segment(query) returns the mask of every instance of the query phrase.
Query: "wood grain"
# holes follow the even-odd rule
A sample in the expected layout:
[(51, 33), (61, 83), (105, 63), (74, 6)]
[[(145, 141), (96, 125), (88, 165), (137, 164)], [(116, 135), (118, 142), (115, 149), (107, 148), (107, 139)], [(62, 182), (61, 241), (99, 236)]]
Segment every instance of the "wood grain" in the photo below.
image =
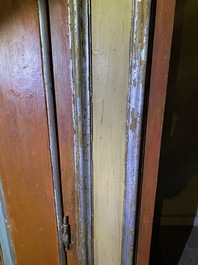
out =
[(49, 0), (50, 22), (51, 34), (52, 48), (53, 66), (55, 87), (56, 107), (57, 114), (60, 160), (62, 188), (64, 215), (69, 217), (69, 221), (71, 228), (72, 242), (71, 247), (67, 254), (68, 265), (79, 265), (78, 250), (77, 223), (76, 210), (76, 197), (75, 182), (74, 159), (74, 128), (72, 112), (72, 94), (70, 70), (70, 56), (68, 20), (68, 1), (60, 0)]
[(142, 191), (139, 228), (137, 256), (137, 265), (149, 265), (149, 258), (152, 228), (156, 190), (158, 171), (159, 157), (160, 153), (161, 139), (166, 93), (171, 48), (173, 25), (174, 20), (175, 0), (158, 0), (157, 3), (155, 28), (153, 54), (152, 63), (150, 90), (146, 133), (145, 152), (143, 175)]
[(11, 233), (14, 245), (17, 263), (21, 265), (33, 265), (38, 264), (55, 265), (59, 264), (56, 220), (55, 215), (54, 199), (51, 167), (45, 97), (43, 83), (41, 53), (37, 7), (37, 0), (9, 0), (7, 1), (1, 1), (0, 18), (0, 59), (1, 63), (0, 74), (0, 172), (6, 203), (9, 221), (11, 226)]

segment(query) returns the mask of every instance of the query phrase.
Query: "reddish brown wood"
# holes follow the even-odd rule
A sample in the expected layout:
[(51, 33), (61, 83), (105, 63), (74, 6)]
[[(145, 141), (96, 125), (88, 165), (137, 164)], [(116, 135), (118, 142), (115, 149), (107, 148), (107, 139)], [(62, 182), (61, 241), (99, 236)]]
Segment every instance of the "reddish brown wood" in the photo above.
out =
[(151, 239), (153, 218), (157, 181), (160, 150), (165, 101), (170, 57), (173, 27), (175, 6), (176, 0), (158, 0), (157, 3), (155, 31), (152, 64), (150, 89), (147, 128), (146, 133), (145, 152), (144, 165), (141, 202), (140, 218), (138, 239), (137, 260), (137, 265), (149, 265), (149, 259)]
[(58, 265), (59, 263), (57, 232), (51, 166), (49, 147), (49, 143), (45, 97), (43, 83), (41, 53), (37, 7), (37, 0), (10, 0), (6, 1), (1, 1), (0, 16), (0, 129), (0, 174), (3, 186), (9, 220), (11, 227), (11, 233), (18, 265), (33, 265), (37, 264), (50, 265)]
[(78, 244), (77, 229), (76, 206), (75, 178), (74, 165), (74, 128), (72, 112), (72, 94), (70, 70), (70, 52), (69, 43), (68, 8), (68, 1), (62, 0), (49, 0), (50, 20), (52, 47), (53, 65), (55, 88), (56, 103), (58, 127), (61, 174), (63, 199), (64, 215), (69, 216), (69, 220), (71, 228), (72, 240), (71, 248), (67, 253), (68, 265), (79, 265), (78, 256)]

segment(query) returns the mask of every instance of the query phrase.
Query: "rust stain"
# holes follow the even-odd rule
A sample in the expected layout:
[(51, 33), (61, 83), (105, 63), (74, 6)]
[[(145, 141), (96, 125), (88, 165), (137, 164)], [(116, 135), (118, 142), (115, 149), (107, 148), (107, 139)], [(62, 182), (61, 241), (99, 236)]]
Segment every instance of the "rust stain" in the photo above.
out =
[(130, 127), (131, 131), (134, 133), (136, 129), (138, 121), (138, 117), (135, 117), (135, 110), (133, 107), (131, 115), (132, 119), (132, 121)]

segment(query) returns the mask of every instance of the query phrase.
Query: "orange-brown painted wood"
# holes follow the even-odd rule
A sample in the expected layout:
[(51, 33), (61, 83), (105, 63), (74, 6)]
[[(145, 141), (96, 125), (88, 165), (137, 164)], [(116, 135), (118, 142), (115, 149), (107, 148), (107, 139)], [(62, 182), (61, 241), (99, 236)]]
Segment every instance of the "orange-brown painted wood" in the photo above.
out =
[(70, 70), (70, 59), (71, 57), (69, 43), (68, 5), (68, 1), (62, 0), (49, 0), (50, 23), (51, 33), (52, 49), (53, 65), (55, 89), (56, 105), (57, 116), (59, 145), (62, 188), (63, 201), (64, 215), (69, 216), (69, 221), (71, 228), (72, 243), (70, 249), (67, 253), (67, 257), (68, 265), (79, 265), (78, 250), (77, 221), (76, 212), (75, 172), (74, 167), (74, 128), (72, 112), (72, 92)]
[(147, 127), (146, 131), (145, 152), (143, 174), (141, 202), (138, 238), (137, 255), (137, 265), (148, 265), (149, 263), (150, 246), (151, 242), (152, 228), (156, 191), (160, 150), (164, 111), (169, 65), (171, 49), (173, 25), (174, 21), (175, 4), (176, 0), (158, 0), (157, 2), (154, 41), (151, 75), (149, 102), (148, 109)]
[(59, 265), (57, 231), (51, 166), (45, 96), (43, 83), (41, 53), (37, 4), (37, 0), (7, 0), (1, 1), (0, 16), (0, 174), (3, 186), (9, 221), (11, 228), (11, 232), (17, 263), (19, 265)]

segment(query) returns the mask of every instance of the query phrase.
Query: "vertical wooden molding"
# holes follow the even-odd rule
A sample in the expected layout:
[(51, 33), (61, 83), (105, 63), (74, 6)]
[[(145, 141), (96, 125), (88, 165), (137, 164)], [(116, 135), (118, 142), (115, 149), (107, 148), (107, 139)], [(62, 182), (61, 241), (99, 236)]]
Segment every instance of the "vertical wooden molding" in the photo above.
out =
[(144, 1), (138, 0), (132, 0), (132, 18), (131, 27), (130, 50), (129, 82), (127, 113), (126, 145), (126, 156), (125, 179), (124, 205), (123, 214), (123, 225), (122, 248), (122, 265), (130, 265), (133, 263), (135, 230), (136, 226), (137, 204), (137, 199), (139, 175), (140, 157), (141, 135), (143, 113), (143, 109), (145, 85), (146, 70), (149, 33), (150, 13), (151, 1), (149, 0)]
[(47, 0), (38, 0), (38, 6), (39, 22), (41, 43), (42, 69), (43, 70), (44, 86), (47, 110), (47, 116), (49, 137), (50, 151), (52, 171), (52, 175), (54, 192), (54, 199), (56, 216), (58, 239), (58, 245), (60, 261), (60, 265), (66, 265), (66, 255), (63, 243), (62, 230), (63, 213), (62, 204), (62, 199), (60, 179), (60, 171), (59, 156), (58, 143), (57, 124), (57, 120), (55, 106), (54, 84), (52, 63), (51, 44), (51, 40), (49, 28), (49, 19)]
[(78, 230), (78, 236), (79, 246), (78, 244), (79, 262), (80, 265), (94, 265), (93, 254), (93, 246), (92, 223), (93, 216), (92, 215), (92, 169), (91, 154), (92, 156), (91, 147), (91, 58), (90, 54), (91, 50), (91, 40), (90, 17), (90, 4), (89, 0), (84, 0), (80, 1), (76, 0), (69, 0), (69, 10), (70, 32), (71, 64), (73, 95), (73, 109), (75, 133), (74, 137), (75, 143), (75, 164), (77, 204)]
[(152, 229), (154, 209), (157, 180), (162, 130), (166, 93), (171, 47), (175, 5), (176, 0), (158, 0), (157, 3), (155, 28), (153, 53), (151, 75), (150, 89), (148, 113), (146, 133), (144, 164), (143, 173), (142, 194), (141, 201), (140, 218), (138, 238), (137, 261), (136, 265), (148, 265), (149, 263), (150, 246), (151, 242)]
[(71, 240), (70, 248), (67, 252), (67, 263), (70, 265), (79, 265), (78, 248), (77, 217), (76, 198), (76, 186), (74, 159), (74, 132), (73, 109), (73, 104), (72, 79), (70, 65), (71, 57), (69, 33), (68, 2), (64, 0), (48, 0), (49, 6), (50, 31), (51, 35), (52, 56), (53, 66), (55, 93), (56, 114), (57, 118), (58, 136), (59, 148), (60, 168), (62, 195), (64, 216), (68, 217), (71, 233)]

